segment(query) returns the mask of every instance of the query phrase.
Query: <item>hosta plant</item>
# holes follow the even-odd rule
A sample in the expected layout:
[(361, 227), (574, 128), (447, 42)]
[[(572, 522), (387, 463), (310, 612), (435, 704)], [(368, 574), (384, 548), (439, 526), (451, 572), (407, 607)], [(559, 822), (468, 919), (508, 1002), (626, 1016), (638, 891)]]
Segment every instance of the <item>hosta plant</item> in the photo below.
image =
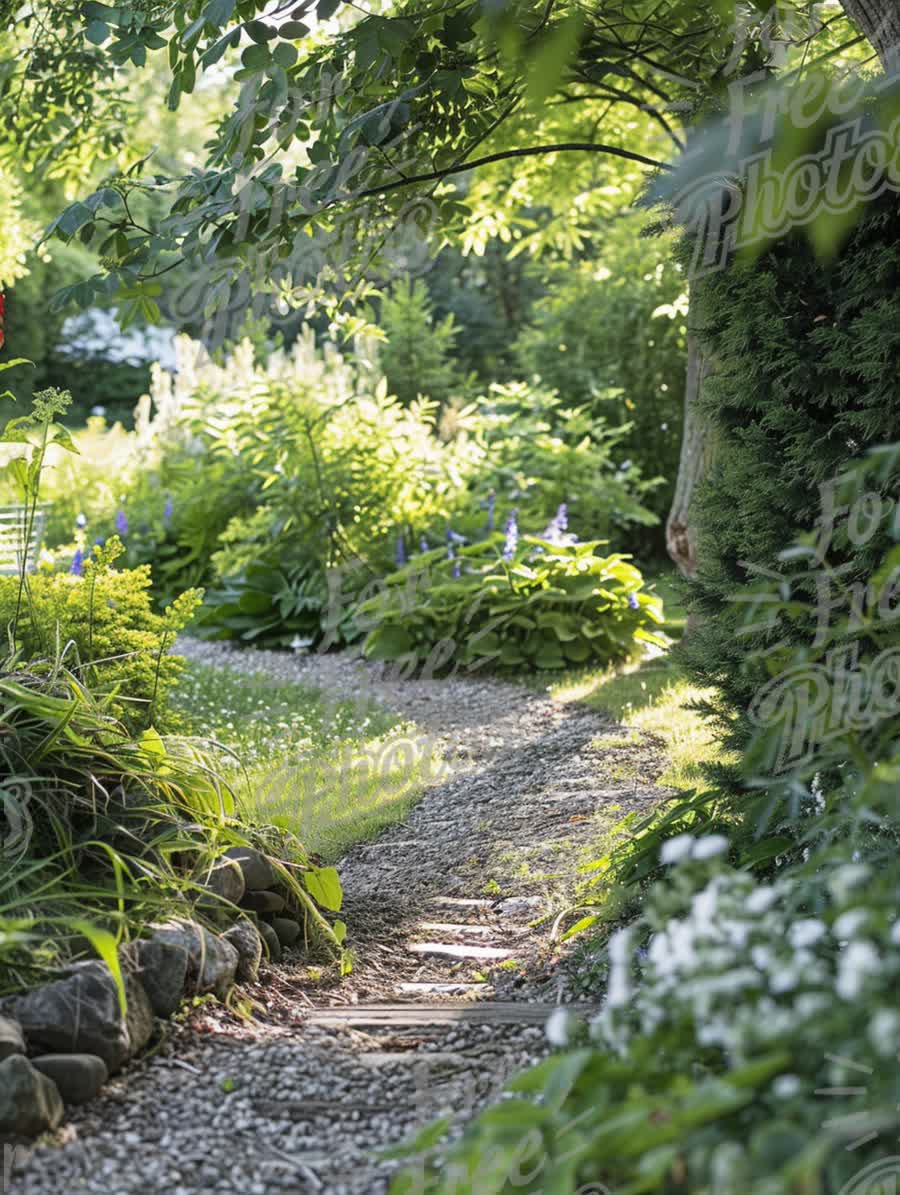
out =
[(625, 555), (598, 555), (599, 542), (565, 543), (527, 536), (513, 543), (512, 523), (505, 538), (498, 534), (478, 544), (453, 549), (452, 557), (439, 550), (424, 553), (387, 578), (381, 591), (361, 604), (355, 612), (356, 623), (367, 631), (364, 653), (372, 659), (399, 661), (410, 668), (439, 673), (448, 669), (560, 669), (572, 664), (605, 663), (627, 657), (639, 642), (663, 645), (665, 641), (649, 628), (662, 621), (660, 600), (644, 589), (641, 572)]

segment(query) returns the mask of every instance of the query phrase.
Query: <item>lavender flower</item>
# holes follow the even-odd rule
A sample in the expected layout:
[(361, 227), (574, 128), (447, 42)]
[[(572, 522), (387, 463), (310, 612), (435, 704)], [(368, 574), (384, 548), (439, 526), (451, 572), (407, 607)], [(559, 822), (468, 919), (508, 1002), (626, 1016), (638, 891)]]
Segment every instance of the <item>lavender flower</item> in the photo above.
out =
[(105, 541), (103, 537), (97, 537), (94, 541), (94, 545), (97, 546), (102, 547)]
[(517, 510), (514, 509), (510, 514), (507, 520), (505, 528), (505, 533), (506, 537), (502, 555), (504, 560), (510, 561), (514, 556), (518, 545), (519, 534), (517, 522)]
[(420, 552), (424, 554), (431, 550), (427, 540), (423, 535), (420, 539)]
[(87, 516), (83, 513), (79, 513), (76, 517), (75, 521), (77, 529), (84, 529), (87, 524)]
[(449, 528), (446, 534), (447, 552), (447, 558), (452, 561), (456, 556), (455, 550), (453, 533)]
[(398, 568), (405, 566), (408, 559), (404, 535), (400, 533), (397, 539), (395, 553), (395, 562)]
[(171, 496), (167, 496), (163, 514), (163, 521), (166, 526), (170, 522), (173, 514), (174, 506)]
[(82, 549), (79, 547), (74, 554), (70, 569), (70, 573), (76, 576), (81, 576), (83, 572), (84, 556)]
[(639, 607), (639, 602), (637, 596), (633, 593), (628, 594), (628, 603), (632, 610), (637, 610)]
[(540, 537), (553, 543), (563, 543), (568, 524), (567, 505), (563, 503), (559, 505), (555, 515)]
[(461, 566), (460, 562), (457, 558), (454, 563), (453, 574), (453, 578), (459, 578), (461, 571)]
[(119, 508), (115, 520), (115, 530), (122, 536), (128, 535), (129, 521), (124, 509)]

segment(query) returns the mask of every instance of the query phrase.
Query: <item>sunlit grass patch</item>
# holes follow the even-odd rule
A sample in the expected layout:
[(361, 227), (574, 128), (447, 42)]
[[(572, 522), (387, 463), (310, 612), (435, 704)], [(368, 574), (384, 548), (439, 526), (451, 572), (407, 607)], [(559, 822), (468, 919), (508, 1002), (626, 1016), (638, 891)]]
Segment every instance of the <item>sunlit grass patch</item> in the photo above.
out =
[(374, 837), (385, 827), (403, 819), (424, 789), (444, 776), (440, 747), (433, 736), (418, 733), (412, 725), (400, 726), (378, 738), (349, 741), (311, 753), (302, 762), (286, 762), (280, 767), (262, 766), (249, 771), (245, 783), (247, 806), (265, 821), (295, 831), (312, 850), (330, 860), (339, 857), (351, 844)]
[[(658, 780), (658, 784), (683, 790), (708, 791), (709, 783), (703, 770), (705, 765), (725, 759), (712, 727), (693, 706), (711, 698), (714, 691), (694, 685), (684, 677), (666, 652), (654, 651), (621, 666), (597, 670), (583, 669), (567, 673), (550, 686), (550, 693), (557, 701), (580, 701), (607, 713), (631, 733), (613, 732), (595, 739), (595, 746), (608, 748), (635, 745), (637, 735), (654, 735), (666, 751), (668, 763)], [(676, 640), (684, 631), (686, 619), (680, 593), (680, 584), (673, 574), (663, 574), (652, 582), (664, 601), (664, 631)]]
[(335, 700), (310, 686), (272, 680), (264, 674), (247, 675), (232, 669), (189, 664), (174, 699), (194, 735), (218, 742), (222, 767), (246, 815), (294, 832), (310, 850), (332, 861), (356, 841), (367, 839), (405, 816), (425, 787), (441, 776), (440, 748), (435, 741), (371, 700)]

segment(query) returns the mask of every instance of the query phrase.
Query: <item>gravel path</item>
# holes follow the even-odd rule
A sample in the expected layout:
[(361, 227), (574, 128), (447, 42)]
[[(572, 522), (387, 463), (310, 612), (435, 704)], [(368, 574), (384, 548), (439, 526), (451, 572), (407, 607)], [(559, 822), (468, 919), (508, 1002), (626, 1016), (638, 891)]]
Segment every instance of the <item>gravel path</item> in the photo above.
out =
[[(423, 735), (439, 738), (449, 767), (402, 823), (351, 851), (339, 865), (356, 962), (353, 974), (339, 985), (315, 983), (299, 962), (270, 969), (247, 995), (257, 1003), (252, 1023), (216, 1008), (204, 1007), (156, 1053), (110, 1083), (96, 1102), (74, 1113), (56, 1143), (41, 1146), (15, 1170), (6, 1190), (27, 1195), (63, 1192), (267, 1195), (269, 1191), (322, 1192), (326, 1195), (384, 1195), (396, 1163), (378, 1159), (377, 1153), (446, 1111), (460, 1127), (476, 1108), (496, 1095), (511, 1075), (547, 1051), (538, 1006), (571, 1000), (553, 931), (589, 845), (630, 810), (646, 810), (664, 794), (652, 781), (659, 768), (646, 765), (623, 781), (610, 774), (608, 749), (592, 742), (617, 730), (595, 712), (493, 680), (458, 678), (440, 681), (396, 679), (348, 654), (303, 657), (190, 642), (179, 647), (196, 660), (314, 685), (337, 697), (370, 697), (414, 721)], [(369, 1007), (391, 1005), (388, 1016), (370, 1012)]]

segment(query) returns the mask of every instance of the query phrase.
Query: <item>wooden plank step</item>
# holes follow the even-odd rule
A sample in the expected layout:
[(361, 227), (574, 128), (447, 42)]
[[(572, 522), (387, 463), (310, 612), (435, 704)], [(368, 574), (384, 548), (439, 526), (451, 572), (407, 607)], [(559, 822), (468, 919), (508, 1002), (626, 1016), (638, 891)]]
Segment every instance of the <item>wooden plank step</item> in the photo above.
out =
[(478, 935), (491, 935), (498, 932), (497, 928), (478, 924), (445, 923), (435, 922), (420, 922), (416, 928), (432, 932), (439, 931), (450, 933)]
[[(311, 1025), (337, 1028), (359, 1026), (420, 1026), (458, 1023), (478, 1023), (542, 1024), (559, 1005), (547, 1003), (485, 1001), (481, 1002), (461, 1001), (446, 1002), (435, 1002), (364, 1005), (352, 1005), (310, 1011), (305, 1022)], [(599, 1005), (577, 1004), (564, 1006), (577, 1015), (591, 1017), (600, 1011)]]
[(470, 945), (460, 945), (444, 943), (423, 942), (409, 944), (406, 949), (412, 953), (433, 956), (446, 957), (464, 960), (468, 959), (483, 960), (499, 960), (509, 958), (513, 952), (505, 948)]
[(448, 995), (456, 994), (463, 995), (470, 993), (480, 993), (489, 994), (494, 990), (488, 983), (446, 982), (407, 982), (398, 984), (395, 990), (398, 994), (425, 995), (430, 993)]

